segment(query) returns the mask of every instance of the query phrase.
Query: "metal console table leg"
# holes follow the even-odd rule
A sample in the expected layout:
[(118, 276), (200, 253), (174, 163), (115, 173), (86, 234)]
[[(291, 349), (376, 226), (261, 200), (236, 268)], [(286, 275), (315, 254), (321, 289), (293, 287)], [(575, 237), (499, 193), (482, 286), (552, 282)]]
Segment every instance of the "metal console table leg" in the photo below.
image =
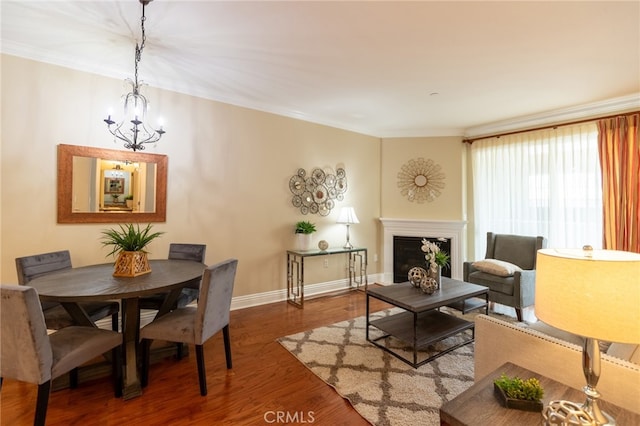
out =
[(297, 307), (303, 307), (304, 301), (304, 257), (291, 253), (287, 253), (287, 301)]

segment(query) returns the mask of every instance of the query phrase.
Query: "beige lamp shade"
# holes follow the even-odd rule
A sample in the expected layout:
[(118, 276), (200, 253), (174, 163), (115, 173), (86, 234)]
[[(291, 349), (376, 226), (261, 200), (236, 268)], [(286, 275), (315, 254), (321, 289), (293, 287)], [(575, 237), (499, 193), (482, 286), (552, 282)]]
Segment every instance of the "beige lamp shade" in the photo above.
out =
[(342, 207), (339, 214), (338, 218), (336, 222), (342, 224), (358, 224), (359, 222), (353, 207)]
[(540, 320), (555, 327), (575, 334), (594, 339), (626, 343), (640, 343), (640, 254), (629, 252), (608, 250), (550, 249), (538, 250), (536, 266), (535, 313)]

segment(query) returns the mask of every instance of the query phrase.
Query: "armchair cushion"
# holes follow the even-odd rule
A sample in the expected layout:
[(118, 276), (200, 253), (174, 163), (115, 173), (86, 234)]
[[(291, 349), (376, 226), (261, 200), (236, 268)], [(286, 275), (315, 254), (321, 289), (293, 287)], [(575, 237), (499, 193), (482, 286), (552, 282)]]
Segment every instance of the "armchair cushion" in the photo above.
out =
[(514, 264), (504, 261), (496, 259), (486, 259), (478, 261), (472, 263), (473, 267), (481, 271), (494, 275), (502, 277), (506, 277), (511, 276), (517, 271), (523, 271), (520, 267)]
[(475, 283), (481, 285), (488, 287), (492, 292), (496, 292), (511, 296), (514, 294), (515, 276), (502, 277), (481, 271), (477, 271), (469, 274), (469, 282)]

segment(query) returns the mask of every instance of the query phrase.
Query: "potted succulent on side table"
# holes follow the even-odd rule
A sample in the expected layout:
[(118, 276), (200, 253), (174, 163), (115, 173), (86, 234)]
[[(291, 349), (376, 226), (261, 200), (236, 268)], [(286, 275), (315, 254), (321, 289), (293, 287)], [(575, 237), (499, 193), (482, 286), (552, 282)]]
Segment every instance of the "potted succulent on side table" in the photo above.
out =
[(156, 238), (163, 234), (163, 232), (151, 232), (152, 225), (148, 224), (146, 227), (141, 229), (139, 224), (128, 224), (126, 225), (119, 225), (119, 229), (111, 229), (102, 231), (103, 236), (102, 241), (103, 246), (112, 246), (111, 252), (107, 255), (118, 255), (114, 265), (114, 276), (129, 277), (133, 277), (151, 272), (145, 247)]
[(503, 374), (500, 377), (494, 380), (494, 387), (495, 395), (502, 405), (508, 408), (512, 408), (526, 411), (541, 412), (543, 408), (542, 399), (544, 395), (544, 391), (537, 378), (531, 378), (524, 380), (517, 377), (509, 377)]
[(311, 234), (316, 231), (315, 224), (308, 221), (300, 221), (296, 223), (295, 232), (297, 239), (297, 248), (300, 250), (307, 250), (311, 249), (312, 245), (312, 241)]
[(133, 206), (133, 194), (130, 194), (125, 197), (126, 206), (131, 209)]

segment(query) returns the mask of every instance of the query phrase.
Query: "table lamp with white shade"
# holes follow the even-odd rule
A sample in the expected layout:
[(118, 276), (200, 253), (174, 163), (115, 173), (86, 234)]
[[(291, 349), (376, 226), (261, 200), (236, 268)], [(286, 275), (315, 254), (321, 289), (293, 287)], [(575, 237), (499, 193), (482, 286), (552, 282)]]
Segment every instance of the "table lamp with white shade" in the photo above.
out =
[(346, 238), (346, 243), (342, 248), (349, 249), (354, 248), (350, 241), (349, 228), (350, 224), (356, 224), (360, 222), (357, 217), (353, 207), (347, 206), (341, 208), (338, 218), (336, 222), (340, 224), (346, 224), (347, 229)]
[(565, 331), (585, 337), (582, 366), (587, 385), (583, 389), (587, 398), (581, 408), (598, 425), (615, 425), (615, 420), (599, 408), (598, 401), (600, 395), (596, 388), (600, 375), (600, 357), (599, 340), (624, 343), (640, 343), (640, 254), (630, 252), (610, 250), (593, 250), (589, 245), (581, 249), (543, 249), (538, 251), (536, 265), (535, 304), (535, 314), (541, 321)]

